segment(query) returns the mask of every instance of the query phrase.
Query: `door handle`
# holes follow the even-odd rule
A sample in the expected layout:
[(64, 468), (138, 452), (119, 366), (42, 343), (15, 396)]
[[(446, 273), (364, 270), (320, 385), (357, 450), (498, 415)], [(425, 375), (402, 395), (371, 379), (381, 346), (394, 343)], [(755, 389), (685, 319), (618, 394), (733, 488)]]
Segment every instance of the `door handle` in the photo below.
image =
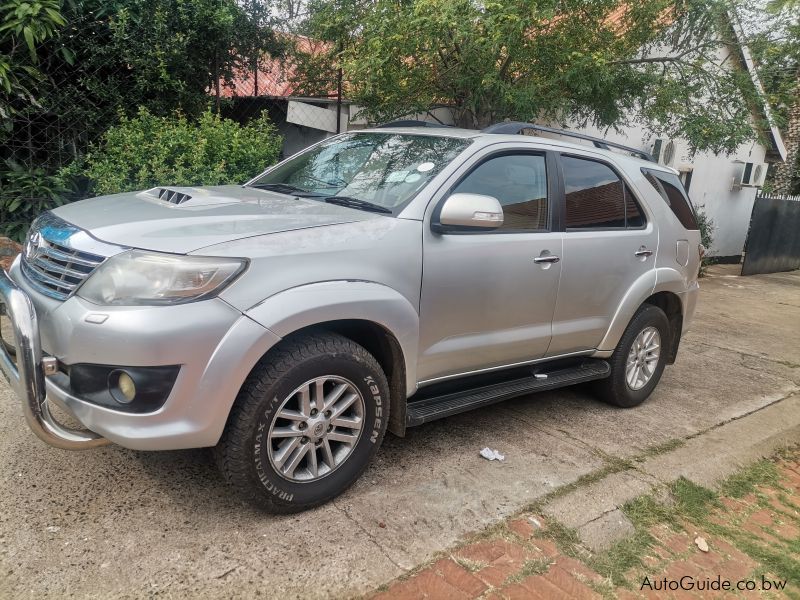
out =
[(638, 257), (647, 257), (652, 255), (653, 251), (649, 249), (648, 250), (645, 246), (641, 246), (634, 254)]
[(560, 257), (553, 255), (547, 255), (543, 256), (539, 256), (534, 258), (534, 262), (538, 264), (543, 263), (556, 263), (560, 261)]

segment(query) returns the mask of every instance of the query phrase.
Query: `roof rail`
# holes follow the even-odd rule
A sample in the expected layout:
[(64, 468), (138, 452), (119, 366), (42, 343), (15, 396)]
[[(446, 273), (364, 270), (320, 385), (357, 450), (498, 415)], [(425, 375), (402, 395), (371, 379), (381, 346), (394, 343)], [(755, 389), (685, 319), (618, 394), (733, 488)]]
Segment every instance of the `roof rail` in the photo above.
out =
[(439, 128), (451, 128), (452, 126), (427, 121), (417, 120), (396, 120), (390, 122), (384, 123), (376, 126), (376, 128), (391, 128), (414, 127)]
[(610, 148), (620, 149), (651, 162), (655, 162), (652, 156), (648, 153), (638, 149), (584, 134), (579, 133), (567, 130), (547, 127), (530, 123), (518, 122), (502, 122), (490, 126), (482, 130), (484, 133), (505, 134), (520, 134), (525, 130), (531, 130), (539, 132), (555, 134), (584, 140), (592, 142), (595, 147), (608, 150)]

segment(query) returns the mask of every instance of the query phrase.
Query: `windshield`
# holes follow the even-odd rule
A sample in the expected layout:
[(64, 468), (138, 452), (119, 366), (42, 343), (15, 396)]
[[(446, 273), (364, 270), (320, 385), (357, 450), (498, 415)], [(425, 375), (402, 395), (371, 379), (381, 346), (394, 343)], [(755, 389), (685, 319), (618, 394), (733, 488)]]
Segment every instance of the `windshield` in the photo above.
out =
[(325, 201), (378, 212), (394, 212), (405, 204), (451, 161), (472, 142), (468, 139), (423, 135), (371, 132), (347, 134), (334, 138), (298, 155), (253, 181), (249, 185), (277, 191), (283, 193), (307, 196)]

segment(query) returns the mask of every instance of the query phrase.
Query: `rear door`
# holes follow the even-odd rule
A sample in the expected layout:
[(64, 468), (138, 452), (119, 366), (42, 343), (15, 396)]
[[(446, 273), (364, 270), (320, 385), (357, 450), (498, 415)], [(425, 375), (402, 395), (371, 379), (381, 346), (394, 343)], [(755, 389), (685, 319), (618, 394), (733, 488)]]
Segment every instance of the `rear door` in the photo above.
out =
[(651, 276), (655, 284), (655, 260), (658, 248), (658, 229), (618, 169), (600, 158), (576, 155), (562, 154), (558, 157), (564, 190), (563, 206), (565, 227), (560, 287), (554, 314), (552, 340), (547, 355), (551, 356), (593, 349), (601, 342), (626, 294), (638, 279)]

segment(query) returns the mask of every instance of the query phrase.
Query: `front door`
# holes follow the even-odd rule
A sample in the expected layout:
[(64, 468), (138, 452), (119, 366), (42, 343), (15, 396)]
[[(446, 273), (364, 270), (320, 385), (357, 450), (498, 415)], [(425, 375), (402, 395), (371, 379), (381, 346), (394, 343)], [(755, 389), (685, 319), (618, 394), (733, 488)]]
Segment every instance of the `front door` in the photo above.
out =
[(465, 170), (439, 201), (458, 191), (495, 196), (504, 208), (504, 223), (498, 230), (437, 233), (426, 227), (423, 244), (424, 261), (420, 311), (420, 346), (418, 377), (423, 382), (537, 359), (544, 356), (551, 338), (551, 324), (561, 268), (562, 233), (554, 231), (550, 198), (555, 167), (555, 157), (542, 152), (505, 151), (488, 153)]
[(636, 281), (644, 278), (644, 285), (655, 285), (655, 261), (658, 242), (658, 232), (652, 220), (648, 218), (630, 187), (610, 164), (594, 158), (562, 155), (560, 159), (565, 193), (565, 227), (561, 279), (553, 323), (553, 336), (548, 355), (553, 356), (597, 348), (604, 337), (617, 310)]

